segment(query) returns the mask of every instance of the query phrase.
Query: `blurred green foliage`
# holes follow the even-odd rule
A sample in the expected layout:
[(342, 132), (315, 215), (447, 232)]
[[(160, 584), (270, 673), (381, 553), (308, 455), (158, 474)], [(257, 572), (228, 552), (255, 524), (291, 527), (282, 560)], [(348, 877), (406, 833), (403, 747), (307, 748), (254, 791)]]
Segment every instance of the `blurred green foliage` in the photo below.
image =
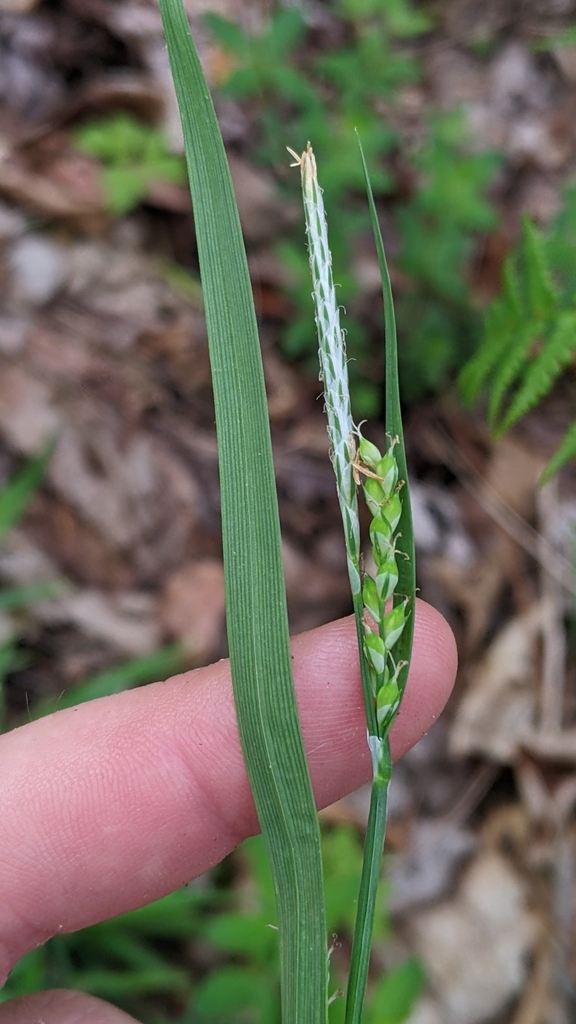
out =
[(17, 525), (41, 483), (54, 450), (55, 442), (51, 440), (40, 453), (29, 461), (11, 478), (0, 492), (0, 542), (4, 540), (9, 532)]
[(83, 124), (75, 130), (74, 140), (78, 149), (102, 162), (103, 185), (108, 207), (113, 214), (121, 216), (130, 212), (144, 199), (149, 188), (156, 181), (186, 183), (186, 172), (183, 158), (168, 151), (163, 134), (158, 129), (125, 113), (116, 113), (108, 117)]
[(70, 935), (57, 936), (41, 947), (29, 953), (16, 965), (0, 995), (0, 1002), (33, 992), (55, 987), (73, 988), (108, 1000), (120, 1007), (141, 1017), (144, 1023), (162, 1019), (166, 1002), (179, 1006), (189, 998), (191, 987), (190, 973), (186, 964), (176, 962), (173, 951), (177, 945), (193, 941), (201, 931), (203, 910), (217, 903), (217, 895), (212, 886), (190, 886), (145, 907)]
[[(520, 242), (507, 258), (503, 269), (501, 293), (487, 310), (481, 344), (460, 375), (460, 390), (469, 405), (476, 401), (482, 391), (488, 391), (488, 424), (495, 437), (500, 437), (547, 396), (556, 382), (576, 357), (576, 266), (573, 258), (576, 245), (576, 187), (568, 190), (562, 212), (546, 234), (541, 232), (525, 217)], [(542, 481), (547, 480), (569, 460), (576, 457), (576, 419), (568, 429), (560, 446), (544, 470)]]
[[(286, 173), (286, 144), (301, 150), (309, 139), (314, 146), (330, 222), (334, 272), (343, 306), (347, 307), (346, 327), (352, 374), (353, 398), (356, 416), (371, 416), (380, 409), (379, 358), (371, 349), (358, 304), (359, 287), (353, 268), (358, 237), (368, 223), (355, 129), (360, 133), (376, 196), (386, 203), (385, 215), (398, 246), (392, 258), (403, 278), (396, 298), (404, 399), (415, 400), (428, 390), (440, 389), (473, 349), (479, 330), (479, 316), (471, 300), (468, 277), (475, 238), (494, 227), (494, 213), (485, 195), (499, 162), (494, 154), (474, 152), (469, 145), (464, 121), (458, 112), (425, 112), (416, 139), (403, 137), (402, 105), (407, 89), (421, 83), (423, 72), (418, 56), (418, 39), (435, 26), (431, 13), (407, 0), (337, 0), (334, 6), (338, 42), (326, 52), (311, 46), (307, 26), (299, 7), (278, 8), (261, 34), (248, 36), (242, 28), (212, 13), (205, 20), (214, 40), (230, 55), (232, 70), (218, 92), (244, 104), (258, 126), (257, 156), (265, 165), (276, 167), (288, 195), (297, 195), (298, 183)], [(316, 366), (316, 341), (311, 316), (306, 252), (299, 227), (279, 247), (279, 254), (293, 282), (290, 293), (293, 311), (281, 341), (287, 355)]]
[[(2, 631), (3, 637), (0, 641), (0, 733), (6, 726), (7, 711), (6, 688), (8, 679), (11, 674), (25, 668), (29, 663), (30, 657), (21, 647), (10, 614), (18, 612), (35, 602), (59, 596), (68, 588), (64, 579), (56, 579), (30, 585), (17, 585), (0, 589), (0, 612), (5, 614)], [(38, 454), (23, 465), (0, 490), (0, 544), (4, 541), (9, 533), (18, 525), (43, 479), (55, 446), (55, 440), (51, 439)]]

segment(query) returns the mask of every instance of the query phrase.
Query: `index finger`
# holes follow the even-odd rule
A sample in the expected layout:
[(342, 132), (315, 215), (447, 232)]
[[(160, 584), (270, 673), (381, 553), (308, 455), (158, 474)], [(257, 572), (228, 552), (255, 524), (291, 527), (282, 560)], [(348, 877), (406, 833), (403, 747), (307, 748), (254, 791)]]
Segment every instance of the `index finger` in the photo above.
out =
[[(0, 738), (0, 777), (2, 781), (0, 821), (0, 979), (26, 951), (57, 933), (72, 931), (157, 899), (214, 865), (258, 827), (237, 731), (228, 662), (222, 662), (169, 680), (71, 708), (22, 727)], [(354, 623), (348, 618), (294, 638), (292, 646), (295, 684), (317, 806), (325, 806), (364, 783), (370, 775)], [(455, 672), (455, 650), (451, 632), (440, 615), (420, 601), (417, 608), (414, 656), (406, 696), (392, 738), (394, 755), (399, 756), (427, 730), (439, 713), (451, 689)]]

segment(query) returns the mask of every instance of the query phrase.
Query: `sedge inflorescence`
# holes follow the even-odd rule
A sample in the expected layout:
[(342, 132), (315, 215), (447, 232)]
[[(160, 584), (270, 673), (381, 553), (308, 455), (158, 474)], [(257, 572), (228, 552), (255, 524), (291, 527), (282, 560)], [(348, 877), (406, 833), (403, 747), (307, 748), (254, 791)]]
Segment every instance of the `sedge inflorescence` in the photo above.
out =
[(364, 621), (363, 649), (367, 661), (373, 697), (376, 703), (376, 713), (379, 737), (386, 736), (398, 709), (402, 694), (399, 682), (400, 673), (406, 663), (395, 659), (393, 650), (404, 630), (409, 612), (407, 598), (392, 607), (387, 607), (395, 593), (399, 577), (397, 560), (399, 556), (397, 545), (399, 536), (397, 529), (402, 513), (401, 485), (394, 450), (396, 439), (391, 440), (384, 456), (378, 448), (365, 438), (361, 437), (358, 450), (358, 459), (352, 463), (356, 470), (366, 475), (363, 485), (364, 496), (372, 517), (369, 530), (376, 574), (363, 573), (362, 590), (362, 602), (371, 622)]
[[(303, 197), (319, 346), (320, 378), (323, 382), (332, 459), (344, 529), (349, 577), (364, 661), (364, 674), (368, 679), (375, 715), (369, 715), (369, 740), (376, 776), (383, 768), (383, 745), (399, 706), (402, 695), (401, 679), (406, 662), (396, 658), (394, 651), (410, 615), (409, 598), (399, 599), (396, 594), (398, 579), (398, 526), (402, 513), (401, 481), (394, 450), (398, 439), (391, 439), (384, 455), (364, 437), (352, 421), (345, 340), (340, 324), (339, 308), (336, 300), (322, 191), (318, 183), (316, 163), (310, 144), (300, 156), (289, 150), (301, 172)], [(373, 577), (362, 569), (357, 493), (360, 483), (371, 515), (370, 536), (376, 571)]]
[[(392, 768), (389, 732), (399, 708), (407, 678), (413, 628), (414, 590), (413, 538), (397, 379), (396, 337), (391, 288), (364, 157), (361, 150), (383, 283), (386, 345), (386, 422), (390, 431), (384, 454), (361, 434), (351, 415), (346, 349), (335, 292), (323, 199), (310, 143), (300, 157), (289, 149), (300, 170), (319, 347), (320, 378), (323, 382), (331, 454), (344, 530), (348, 569), (358, 641), (362, 684), (373, 775), (365, 850), (352, 948), (345, 1016), (346, 1024), (360, 1024), (370, 958), (370, 946), (377, 898), (378, 878), (385, 837), (388, 794)], [(362, 559), (357, 491), (361, 486), (371, 517), (369, 530), (375, 571), (366, 573)]]

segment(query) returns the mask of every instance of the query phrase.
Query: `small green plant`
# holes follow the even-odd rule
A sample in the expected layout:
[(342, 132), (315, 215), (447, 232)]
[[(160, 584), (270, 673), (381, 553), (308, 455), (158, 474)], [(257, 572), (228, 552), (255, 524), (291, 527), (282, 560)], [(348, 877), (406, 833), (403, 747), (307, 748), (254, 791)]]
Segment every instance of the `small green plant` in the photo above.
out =
[[(500, 437), (532, 409), (549, 393), (557, 379), (574, 360), (576, 355), (576, 304), (574, 298), (575, 277), (572, 258), (565, 260), (570, 242), (564, 215), (547, 240), (528, 219), (524, 218), (521, 246), (506, 259), (503, 272), (502, 292), (486, 313), (482, 342), (475, 356), (465, 367), (460, 377), (461, 392), (468, 403), (475, 402), (482, 390), (488, 390), (488, 424), (495, 437)], [(545, 468), (541, 481), (547, 480), (569, 460), (576, 457), (576, 420), (568, 429), (562, 443)], [(573, 212), (574, 197), (570, 196), (569, 214)]]
[(537, 52), (548, 52), (576, 45), (576, 25), (568, 25), (557, 31), (533, 40), (531, 48)]
[(169, 152), (162, 133), (156, 128), (125, 113), (118, 113), (107, 118), (81, 125), (75, 132), (75, 145), (83, 152), (101, 161), (103, 168), (103, 184), (109, 210), (114, 214), (120, 216), (128, 213), (140, 203), (153, 183), (159, 181), (183, 183), (185, 179), (185, 165), (181, 157)]

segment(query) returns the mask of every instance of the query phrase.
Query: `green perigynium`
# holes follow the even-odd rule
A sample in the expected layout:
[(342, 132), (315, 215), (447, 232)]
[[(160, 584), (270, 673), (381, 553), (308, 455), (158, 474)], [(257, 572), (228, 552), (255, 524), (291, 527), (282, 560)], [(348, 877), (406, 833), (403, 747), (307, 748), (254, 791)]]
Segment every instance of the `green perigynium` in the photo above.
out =
[(369, 675), (372, 693), (376, 702), (377, 734), (381, 740), (386, 736), (398, 709), (402, 694), (398, 684), (399, 673), (404, 663), (395, 661), (393, 650), (404, 630), (409, 612), (407, 599), (386, 611), (386, 604), (394, 595), (398, 581), (397, 548), (398, 535), (395, 531), (401, 515), (402, 505), (398, 481), (398, 468), (394, 459), (393, 442), (383, 458), (373, 444), (362, 439), (359, 448), (359, 454), (365, 466), (373, 469), (375, 476), (367, 478), (363, 487), (367, 503), (373, 516), (370, 528), (373, 555), (376, 568), (374, 578), (365, 572), (362, 584), (362, 597), (364, 609), (373, 621), (375, 632), (364, 614), (364, 652), (369, 665)]
[(372, 443), (362, 438), (359, 445), (358, 454), (364, 466), (375, 475), (366, 478), (363, 487), (365, 498), (373, 517), (370, 526), (372, 549), (376, 569), (374, 577), (366, 573), (362, 585), (362, 597), (365, 611), (369, 613), (378, 632), (374, 633), (365, 618), (364, 652), (370, 665), (369, 673), (372, 691), (376, 702), (378, 736), (384, 739), (399, 707), (402, 694), (398, 682), (399, 674), (404, 663), (395, 661), (393, 650), (401, 636), (410, 613), (407, 598), (386, 611), (386, 604), (394, 595), (398, 581), (397, 548), (398, 535), (396, 531), (402, 512), (402, 503), (398, 477), (398, 468), (394, 455), (395, 439), (391, 441), (384, 457)]

